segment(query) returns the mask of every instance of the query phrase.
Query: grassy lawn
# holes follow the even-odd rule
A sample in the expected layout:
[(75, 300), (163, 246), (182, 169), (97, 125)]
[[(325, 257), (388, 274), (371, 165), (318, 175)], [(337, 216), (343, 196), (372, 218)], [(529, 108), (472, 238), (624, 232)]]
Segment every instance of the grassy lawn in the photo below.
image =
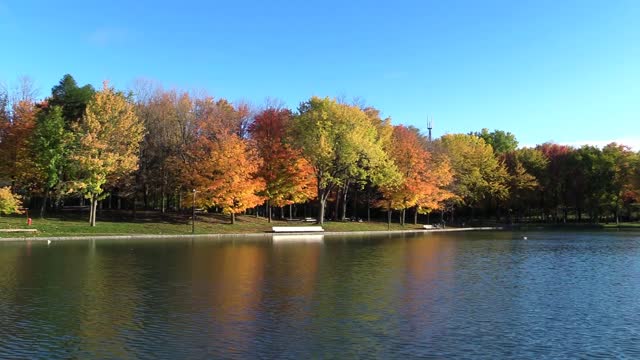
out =
[(602, 226), (607, 229), (618, 228), (627, 229), (640, 229), (640, 222), (632, 222), (630, 223), (619, 223), (621, 224), (617, 225), (614, 223), (603, 224)]
[(572, 229), (581, 230), (614, 229), (640, 229), (640, 222), (622, 222), (618, 225), (611, 223), (568, 223), (564, 224), (560, 223), (534, 223), (518, 224), (514, 227), (521, 229), (534, 229), (563, 230), (568, 230)]
[[(191, 223), (188, 215), (163, 215), (153, 212), (145, 213), (140, 211), (134, 220), (130, 213), (123, 217), (116, 214), (98, 214), (96, 227), (89, 227), (88, 222), (88, 216), (84, 214), (75, 214), (53, 215), (44, 219), (34, 218), (31, 227), (27, 226), (25, 216), (16, 216), (0, 217), (0, 229), (38, 229), (37, 233), (16, 232), (12, 233), (0, 232), (0, 238), (17, 237), (117, 235), (146, 234), (169, 234), (174, 235), (191, 233)], [(314, 225), (310, 223), (279, 221), (268, 222), (265, 218), (257, 218), (253, 216), (238, 216), (234, 225), (230, 224), (229, 217), (215, 214), (199, 214), (197, 218), (195, 229), (196, 234), (260, 233), (271, 231), (271, 226), (291, 226)], [(353, 222), (326, 222), (324, 226), (325, 231), (378, 231), (387, 230), (387, 224), (380, 222), (361, 223)], [(403, 227), (396, 223), (392, 223), (391, 230), (405, 230), (420, 229), (421, 225), (408, 224)]]

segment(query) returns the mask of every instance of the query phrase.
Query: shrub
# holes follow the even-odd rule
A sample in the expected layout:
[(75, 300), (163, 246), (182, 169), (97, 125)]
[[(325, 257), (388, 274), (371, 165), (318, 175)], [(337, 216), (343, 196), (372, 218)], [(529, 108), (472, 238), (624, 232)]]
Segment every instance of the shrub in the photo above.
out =
[(12, 193), (10, 187), (0, 187), (0, 214), (6, 215), (16, 213), (22, 213), (21, 209), (21, 197), (18, 195)]

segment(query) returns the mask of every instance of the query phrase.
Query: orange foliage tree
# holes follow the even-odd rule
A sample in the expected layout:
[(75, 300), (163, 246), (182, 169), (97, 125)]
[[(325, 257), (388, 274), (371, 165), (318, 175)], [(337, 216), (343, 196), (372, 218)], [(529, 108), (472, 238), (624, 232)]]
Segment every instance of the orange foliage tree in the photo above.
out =
[(240, 122), (244, 109), (234, 109), (231, 104), (223, 100), (215, 102), (210, 98), (196, 101), (197, 113), (191, 132), (190, 142), (184, 146), (183, 154), (172, 159), (172, 164), (181, 177), (182, 188), (193, 189), (198, 192), (197, 203), (200, 206), (221, 208), (223, 213), (231, 215), (231, 223), (235, 224), (235, 215), (262, 203), (263, 199), (257, 194), (264, 189), (264, 182), (256, 176), (261, 162), (256, 150), (248, 144), (247, 140), (239, 136)]
[(28, 191), (33, 190), (33, 184), (38, 183), (37, 178), (37, 174), (33, 165), (33, 158), (29, 142), (35, 127), (35, 120), (38, 109), (31, 100), (22, 100), (15, 103), (12, 108), (8, 118), (0, 122), (0, 162), (0, 171), (1, 177), (11, 181), (15, 188)]
[(312, 168), (308, 162), (302, 158), (299, 151), (292, 148), (288, 143), (286, 132), (292, 118), (291, 111), (284, 109), (269, 108), (259, 113), (248, 127), (248, 131), (254, 142), (259, 155), (262, 161), (257, 175), (264, 180), (265, 187), (262, 193), (267, 201), (267, 212), (268, 222), (272, 220), (271, 205), (280, 207), (297, 203), (305, 202), (315, 197), (316, 183)]
[(396, 165), (403, 180), (391, 187), (382, 187), (382, 191), (384, 199), (382, 204), (393, 209), (401, 211), (401, 224), (404, 225), (406, 209), (414, 207), (417, 215), (418, 211), (429, 211), (440, 207), (443, 201), (454, 195), (443, 188), (450, 184), (453, 178), (451, 169), (446, 161), (433, 162), (430, 152), (426, 150), (417, 132), (401, 125), (393, 128), (392, 146), (390, 150), (390, 154)]

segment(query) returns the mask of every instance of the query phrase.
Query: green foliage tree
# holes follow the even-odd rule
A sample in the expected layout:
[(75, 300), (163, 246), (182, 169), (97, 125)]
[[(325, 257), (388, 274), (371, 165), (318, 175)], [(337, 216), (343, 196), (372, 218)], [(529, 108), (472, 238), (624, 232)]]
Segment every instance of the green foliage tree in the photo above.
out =
[(65, 123), (61, 106), (52, 106), (40, 112), (37, 118), (31, 145), (34, 156), (33, 162), (41, 177), (44, 200), (41, 205), (40, 217), (44, 217), (47, 199), (53, 192), (58, 196), (61, 194), (61, 188), (63, 175), (65, 170), (68, 158), (68, 149), (74, 135), (69, 131), (65, 129)]
[(635, 200), (633, 195), (635, 192), (634, 179), (637, 163), (637, 155), (624, 145), (619, 145), (615, 143), (610, 143), (602, 149), (602, 157), (609, 174), (607, 184), (607, 191), (604, 200), (605, 204), (609, 206), (617, 224), (619, 224), (620, 218), (620, 209), (624, 206), (625, 200)]
[(495, 130), (491, 132), (486, 128), (483, 128), (480, 132), (476, 132), (471, 134), (482, 138), (487, 144), (491, 145), (491, 146), (496, 154), (502, 154), (516, 150), (518, 145), (518, 142), (515, 137), (512, 133), (499, 130)]
[(52, 88), (49, 103), (52, 106), (58, 106), (62, 107), (63, 116), (68, 126), (81, 120), (88, 104), (92, 99), (95, 93), (95, 89), (89, 84), (79, 87), (76, 81), (70, 74), (65, 74), (57, 85)]

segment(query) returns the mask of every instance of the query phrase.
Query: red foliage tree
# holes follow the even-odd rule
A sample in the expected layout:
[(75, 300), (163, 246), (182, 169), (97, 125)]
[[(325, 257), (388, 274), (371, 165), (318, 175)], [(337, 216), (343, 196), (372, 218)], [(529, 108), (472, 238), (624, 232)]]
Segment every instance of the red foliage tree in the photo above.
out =
[(263, 194), (267, 200), (267, 209), (269, 222), (272, 218), (271, 209), (272, 205), (280, 207), (309, 200), (315, 196), (316, 181), (311, 167), (308, 162), (301, 157), (300, 153), (289, 145), (287, 139), (287, 131), (293, 114), (287, 109), (268, 108), (258, 114), (248, 128), (249, 134), (253, 140), (259, 155), (262, 160), (258, 173), (265, 183)]

